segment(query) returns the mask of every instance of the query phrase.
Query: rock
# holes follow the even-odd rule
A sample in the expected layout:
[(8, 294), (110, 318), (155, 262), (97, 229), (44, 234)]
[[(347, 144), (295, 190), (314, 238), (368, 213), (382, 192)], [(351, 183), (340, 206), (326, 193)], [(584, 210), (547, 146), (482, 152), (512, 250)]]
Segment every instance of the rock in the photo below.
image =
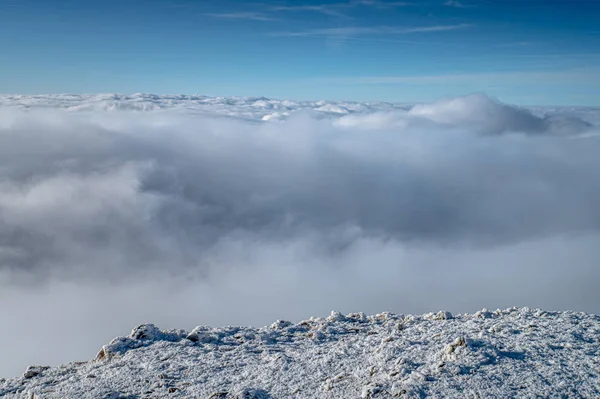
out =
[(340, 312), (336, 311), (332, 311), (330, 315), (327, 317), (327, 321), (330, 322), (342, 322), (346, 321), (346, 317)]
[(423, 397), (421, 389), (412, 385), (398, 382), (397, 382), (392, 385), (390, 394), (394, 397), (400, 397), (404, 399), (420, 398)]
[(277, 321), (272, 324), (271, 324), (270, 328), (276, 330), (278, 330), (289, 327), (293, 325), (291, 322), (283, 320), (277, 320)]
[(104, 347), (98, 352), (98, 353), (95, 358), (95, 361), (102, 361), (107, 359), (107, 354)]
[(358, 312), (360, 313), (351, 313), (346, 316), (347, 319), (351, 319), (349, 321), (357, 322), (361, 323), (365, 323), (368, 321), (367, 316), (362, 312)]
[(460, 337), (455, 340), (455, 342), (451, 344), (446, 347), (446, 351), (449, 355), (450, 354), (454, 353), (457, 348), (460, 347), (465, 347), (467, 346), (466, 341), (464, 337)]
[(375, 395), (383, 391), (385, 389), (384, 388), (378, 385), (370, 385), (363, 387), (361, 394), (361, 398), (365, 399), (369, 398), (373, 398)]
[(148, 339), (153, 340), (158, 339), (164, 334), (153, 324), (144, 324), (146, 325), (141, 325), (132, 330), (131, 335), (130, 333), (130, 338), (139, 340)]
[(211, 344), (217, 344), (221, 341), (218, 335), (210, 331), (207, 331), (205, 327), (197, 327), (191, 331), (186, 337), (189, 340), (196, 343)]
[(434, 318), (436, 320), (451, 320), (454, 318), (452, 314), (453, 313), (451, 313), (447, 311), (439, 311)]
[(28, 379), (35, 377), (41, 374), (46, 370), (50, 368), (51, 367), (45, 366), (29, 366), (26, 370), (23, 375), (23, 378)]
[(480, 311), (477, 312), (473, 315), (475, 318), (486, 319), (492, 318), (494, 315), (486, 309), (485, 308)]
[(261, 389), (248, 388), (244, 388), (235, 395), (235, 399), (271, 399), (271, 396), (265, 391)]

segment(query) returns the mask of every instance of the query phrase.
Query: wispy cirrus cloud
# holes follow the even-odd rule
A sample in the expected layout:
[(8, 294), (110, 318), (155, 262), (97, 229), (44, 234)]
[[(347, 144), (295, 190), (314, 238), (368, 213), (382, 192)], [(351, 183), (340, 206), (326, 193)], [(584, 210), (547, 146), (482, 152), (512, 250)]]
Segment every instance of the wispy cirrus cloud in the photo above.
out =
[(467, 8), (467, 6), (460, 2), (456, 0), (449, 0), (444, 3), (445, 7), (446, 6), (458, 8)]
[(348, 4), (342, 3), (340, 4), (309, 5), (292, 5), (294, 6), (282, 5), (274, 6), (270, 7), (270, 11), (280, 12), (284, 11), (297, 12), (314, 12), (332, 16), (343, 17), (349, 17), (340, 10), (347, 8)]
[(351, 5), (364, 6), (372, 6), (384, 8), (396, 7), (411, 6), (415, 5), (415, 3), (408, 2), (402, 1), (392, 1), (370, 0), (355, 0), (350, 2)]
[(333, 82), (341, 84), (399, 84), (418, 85), (425, 84), (429, 85), (444, 84), (468, 84), (473, 83), (482, 85), (490, 83), (499, 84), (520, 84), (526, 82), (529, 84), (547, 84), (548, 81), (565, 82), (577, 82), (582, 83), (591, 81), (595, 82), (600, 75), (600, 68), (579, 68), (579, 69), (548, 71), (506, 71), (479, 73), (463, 73), (432, 75), (410, 75), (388, 76), (368, 76), (349, 78), (327, 78), (327, 82)]
[(253, 5), (258, 6), (260, 11), (246, 11), (222, 13), (205, 13), (205, 15), (217, 18), (262, 21), (269, 21), (279, 19), (272, 15), (284, 12), (311, 12), (335, 17), (350, 18), (350, 16), (346, 13), (355, 8), (360, 7), (390, 8), (415, 5), (415, 3), (400, 1), (362, 0), (351, 0), (346, 2), (315, 4), (269, 4), (261, 3)]
[(401, 1), (393, 1), (389, 2), (378, 0), (352, 0), (348, 2), (302, 5), (294, 4), (296, 5), (275, 5), (267, 6), (266, 9), (271, 12), (312, 12), (339, 17), (349, 17), (344, 11), (360, 6), (364, 6), (382, 8), (389, 8), (414, 5), (413, 3)]
[(473, 27), (473, 24), (457, 24), (453, 25), (437, 25), (405, 28), (401, 27), (382, 26), (364, 27), (351, 27), (331, 28), (313, 29), (304, 31), (292, 32), (281, 32), (272, 34), (275, 36), (282, 36), (303, 37), (312, 36), (335, 37), (351, 37), (369, 35), (407, 34), (414, 33), (435, 32), (448, 31)]
[(261, 12), (233, 12), (229, 13), (205, 13), (204, 15), (216, 18), (224, 19), (237, 20), (242, 20), (265, 21), (273, 21), (278, 19), (271, 16)]
[(493, 45), (492, 47), (518, 47), (531, 46), (537, 44), (536, 42), (528, 41), (517, 41), (515, 42), (501, 43)]

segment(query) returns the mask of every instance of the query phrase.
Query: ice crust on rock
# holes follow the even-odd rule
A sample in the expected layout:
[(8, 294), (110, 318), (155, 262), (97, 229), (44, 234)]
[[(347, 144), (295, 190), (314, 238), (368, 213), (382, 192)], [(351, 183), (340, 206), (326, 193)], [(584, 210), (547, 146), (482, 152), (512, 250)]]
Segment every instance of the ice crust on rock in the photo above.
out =
[(137, 326), (128, 337), (117, 338), (101, 349), (104, 354), (91, 361), (52, 367), (31, 366), (20, 378), (0, 380), (0, 397), (77, 398), (237, 398), (258, 399), (291, 397), (304, 398), (420, 398), (429, 397), (462, 398), (472, 397), (501, 398), (541, 397), (548, 398), (596, 398), (600, 396), (600, 317), (581, 313), (544, 311), (525, 308), (511, 308), (492, 312), (485, 310), (473, 314), (453, 315), (447, 312), (403, 316), (390, 313), (367, 316), (361, 313), (344, 315), (335, 311), (325, 318), (314, 318), (296, 323), (280, 320), (264, 328), (236, 327), (198, 327), (189, 332), (182, 330), (163, 331), (151, 324)]
[(172, 330), (162, 331), (153, 324), (147, 324), (139, 326), (132, 330), (131, 334), (127, 337), (118, 337), (114, 339), (107, 345), (103, 346), (97, 355), (95, 360), (106, 360), (111, 358), (116, 355), (121, 354), (131, 349), (135, 349), (152, 343), (156, 341), (169, 341), (176, 342), (180, 340), (184, 337), (188, 336), (187, 332), (183, 330)]

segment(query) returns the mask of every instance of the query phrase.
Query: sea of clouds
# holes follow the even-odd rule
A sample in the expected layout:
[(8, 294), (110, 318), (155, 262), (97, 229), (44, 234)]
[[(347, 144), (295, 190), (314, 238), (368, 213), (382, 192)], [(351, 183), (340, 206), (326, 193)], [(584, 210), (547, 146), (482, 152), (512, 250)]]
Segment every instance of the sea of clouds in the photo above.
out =
[[(17, 107), (5, 98), (0, 109), (0, 318), (0, 377), (18, 375), (28, 364), (52, 364), (92, 358), (101, 345), (146, 321), (164, 328), (190, 328), (197, 325), (263, 325), (278, 319), (299, 319), (328, 314), (329, 310), (410, 313), (446, 310), (461, 312), (517, 305), (600, 313), (600, 159), (599, 110), (529, 111), (477, 94), (409, 107), (339, 113), (335, 115), (287, 106), (285, 118), (270, 122), (228, 117), (171, 110), (167, 106), (135, 108), (86, 106), (73, 113), (37, 98), (35, 107)], [(235, 103), (227, 114), (236, 116)]]

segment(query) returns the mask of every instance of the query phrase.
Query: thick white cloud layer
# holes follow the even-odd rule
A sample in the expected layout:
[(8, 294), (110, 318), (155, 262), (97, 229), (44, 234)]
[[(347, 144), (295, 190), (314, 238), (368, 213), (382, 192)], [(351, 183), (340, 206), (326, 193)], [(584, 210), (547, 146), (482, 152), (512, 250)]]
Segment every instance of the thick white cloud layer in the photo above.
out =
[[(264, 324), (278, 318), (299, 319), (331, 310), (410, 313), (446, 309), (457, 312), (516, 305), (599, 312), (600, 295), (593, 283), (600, 279), (600, 185), (599, 128), (573, 112), (531, 113), (476, 94), (426, 105), (375, 112), (367, 106), (335, 118), (315, 117), (315, 111), (293, 112), (286, 121), (261, 123), (266, 113), (253, 114), (253, 122), (165, 110), (145, 113), (92, 111), (69, 113), (57, 110), (0, 110), (0, 312), (3, 316), (0, 342), (11, 342), (0, 364), (0, 375), (14, 375), (31, 363), (54, 363), (93, 357), (100, 344), (142, 322), (152, 322), (164, 327), (191, 327), (198, 324)], [(313, 109), (328, 105), (315, 102)]]

